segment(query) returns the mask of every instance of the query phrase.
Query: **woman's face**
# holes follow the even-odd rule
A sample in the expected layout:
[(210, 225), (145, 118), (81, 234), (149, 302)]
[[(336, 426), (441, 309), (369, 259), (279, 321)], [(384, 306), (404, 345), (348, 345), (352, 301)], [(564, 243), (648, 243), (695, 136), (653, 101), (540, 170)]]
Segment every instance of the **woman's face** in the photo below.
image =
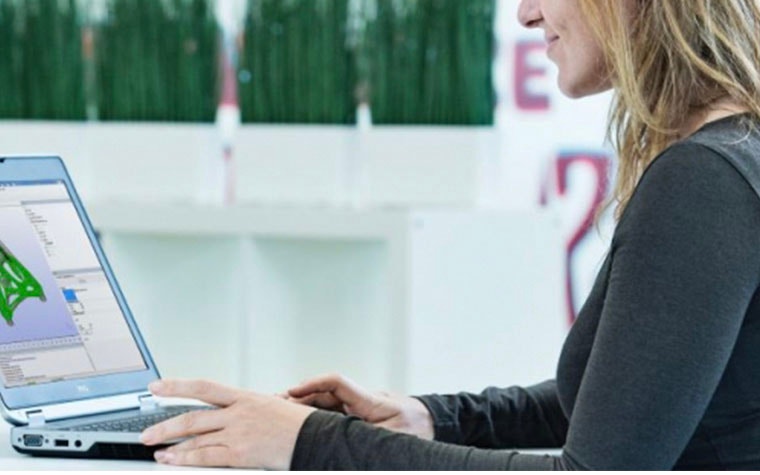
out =
[(593, 37), (590, 27), (585, 21), (578, 0), (521, 0), (518, 16), (520, 23), (527, 28), (539, 28), (543, 29), (548, 48), (547, 55), (559, 68), (558, 84), (560, 89), (566, 96), (576, 98), (598, 93), (607, 90), (610, 86), (602, 49)]

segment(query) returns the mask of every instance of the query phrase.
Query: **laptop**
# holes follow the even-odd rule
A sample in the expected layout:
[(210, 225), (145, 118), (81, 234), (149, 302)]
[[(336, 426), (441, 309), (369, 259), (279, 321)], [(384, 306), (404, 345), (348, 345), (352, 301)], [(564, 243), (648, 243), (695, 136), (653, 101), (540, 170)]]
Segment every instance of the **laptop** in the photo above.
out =
[(143, 429), (158, 422), (200, 407), (187, 405), (170, 406), (157, 402), (147, 390), (148, 383), (159, 378), (159, 373), (135, 322), (64, 165), (59, 157), (0, 157), (0, 395), (3, 417), (12, 424), (10, 440), (16, 451), (32, 455), (66, 457), (150, 459), (157, 447), (145, 447), (137, 441)]

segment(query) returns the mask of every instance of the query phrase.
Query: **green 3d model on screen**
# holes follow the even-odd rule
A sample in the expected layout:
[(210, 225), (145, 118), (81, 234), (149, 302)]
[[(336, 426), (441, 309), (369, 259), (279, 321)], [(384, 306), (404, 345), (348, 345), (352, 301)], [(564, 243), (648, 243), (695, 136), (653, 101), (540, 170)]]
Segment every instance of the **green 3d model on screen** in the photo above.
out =
[(29, 298), (37, 298), (44, 302), (47, 300), (43, 289), (39, 282), (29, 271), (7, 248), (0, 240), (0, 314), (10, 327), (14, 324), (13, 319), (14, 313), (18, 306), (25, 300)]

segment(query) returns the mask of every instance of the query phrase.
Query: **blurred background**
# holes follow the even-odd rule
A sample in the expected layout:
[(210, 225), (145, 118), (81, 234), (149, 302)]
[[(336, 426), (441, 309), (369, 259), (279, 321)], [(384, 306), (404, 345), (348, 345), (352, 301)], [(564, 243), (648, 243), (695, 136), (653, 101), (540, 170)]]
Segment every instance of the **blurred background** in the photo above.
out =
[(604, 140), (609, 94), (571, 102), (559, 95), (541, 32), (524, 30), (516, 21), (518, 0), (0, 0), (0, 154), (53, 154), (63, 156), (154, 357), (164, 376), (210, 378), (263, 391), (280, 391), (310, 375), (337, 370), (372, 388), (414, 393), (478, 390), (488, 385), (530, 384), (552, 377), (564, 337), (582, 305), (606, 251), (613, 226), (608, 212), (595, 225), (593, 215), (609, 192), (615, 162)]

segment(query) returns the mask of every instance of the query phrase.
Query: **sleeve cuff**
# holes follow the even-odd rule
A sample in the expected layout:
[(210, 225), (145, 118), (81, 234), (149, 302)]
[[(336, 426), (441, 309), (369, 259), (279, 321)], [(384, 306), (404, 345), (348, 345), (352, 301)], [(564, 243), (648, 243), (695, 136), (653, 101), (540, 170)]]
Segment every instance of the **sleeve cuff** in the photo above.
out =
[(317, 410), (308, 416), (303, 425), (298, 435), (291, 462), (290, 470), (311, 470), (318, 469), (317, 465), (318, 461), (314, 454), (319, 453), (322, 449), (319, 445), (319, 439), (318, 435), (323, 427), (337, 422), (345, 416), (338, 413), (321, 410)]
[(430, 413), (433, 419), (434, 431), (434, 440), (454, 444), (462, 445), (462, 438), (459, 423), (455, 416), (451, 411), (444, 398), (439, 395), (425, 395), (421, 396), (412, 396), (421, 402), (427, 409)]

